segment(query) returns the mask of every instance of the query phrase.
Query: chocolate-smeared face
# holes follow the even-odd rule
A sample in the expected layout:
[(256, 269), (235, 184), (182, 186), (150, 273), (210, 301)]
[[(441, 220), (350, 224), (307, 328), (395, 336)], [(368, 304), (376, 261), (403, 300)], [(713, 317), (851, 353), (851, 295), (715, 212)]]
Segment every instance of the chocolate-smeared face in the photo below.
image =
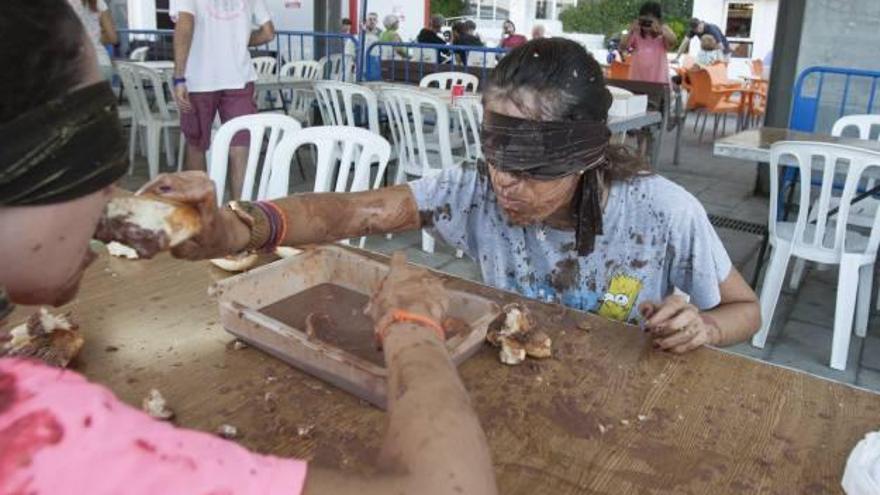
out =
[[(533, 179), (521, 174), (510, 173), (499, 170), (493, 163), (489, 162), (489, 174), (498, 203), (512, 223), (519, 225), (528, 225), (542, 222), (555, 213), (571, 206), (581, 175), (575, 174), (552, 180), (543, 180)], [(503, 101), (486, 102), (486, 110), (517, 118), (528, 118), (513, 102)]]

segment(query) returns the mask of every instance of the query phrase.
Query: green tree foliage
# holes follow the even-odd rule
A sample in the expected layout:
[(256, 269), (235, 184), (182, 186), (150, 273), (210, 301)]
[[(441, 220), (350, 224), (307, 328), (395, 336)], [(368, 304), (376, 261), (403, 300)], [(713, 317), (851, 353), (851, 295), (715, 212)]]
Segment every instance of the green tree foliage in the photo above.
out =
[[(614, 35), (629, 27), (638, 14), (639, 9), (644, 0), (582, 0), (577, 7), (567, 9), (560, 16), (565, 31), (597, 34)], [(681, 40), (687, 27), (687, 22), (692, 15), (693, 7), (693, 0), (659, 0), (663, 9), (664, 20)]]
[(440, 14), (447, 18), (452, 17), (457, 17), (465, 15), (467, 8), (467, 2), (464, 0), (431, 0), (430, 5), (432, 14)]

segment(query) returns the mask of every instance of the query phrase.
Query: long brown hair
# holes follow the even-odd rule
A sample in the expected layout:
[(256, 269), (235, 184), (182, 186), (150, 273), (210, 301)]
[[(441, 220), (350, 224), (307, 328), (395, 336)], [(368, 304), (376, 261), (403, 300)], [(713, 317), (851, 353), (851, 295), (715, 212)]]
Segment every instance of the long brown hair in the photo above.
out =
[(81, 0), (84, 7), (88, 7), (92, 12), (98, 12), (97, 1), (98, 0)]

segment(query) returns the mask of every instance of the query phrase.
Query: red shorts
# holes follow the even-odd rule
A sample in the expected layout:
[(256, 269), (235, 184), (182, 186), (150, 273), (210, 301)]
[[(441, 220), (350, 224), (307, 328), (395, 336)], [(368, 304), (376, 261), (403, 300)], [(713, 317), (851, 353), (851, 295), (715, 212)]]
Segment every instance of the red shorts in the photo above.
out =
[[(189, 94), (190, 101), (193, 108), (192, 112), (180, 112), (181, 128), (188, 144), (204, 151), (209, 150), (212, 134), (212, 128), (215, 116), (219, 112), (221, 122), (225, 123), (233, 118), (257, 113), (257, 109), (254, 99), (254, 83), (248, 83), (243, 89), (212, 91), (214, 92), (193, 92)], [(250, 143), (250, 135), (243, 131), (236, 134), (232, 139), (231, 146), (247, 147)]]

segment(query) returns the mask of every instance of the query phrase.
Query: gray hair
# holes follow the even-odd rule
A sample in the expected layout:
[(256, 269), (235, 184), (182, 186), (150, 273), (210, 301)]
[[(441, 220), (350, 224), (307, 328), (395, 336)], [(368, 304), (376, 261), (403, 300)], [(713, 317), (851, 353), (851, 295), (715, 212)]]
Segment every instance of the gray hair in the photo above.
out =
[(431, 26), (435, 28), (441, 28), (445, 23), (445, 19), (444, 15), (436, 14), (431, 16)]
[(399, 17), (393, 14), (390, 14), (385, 16), (383, 20), (383, 24), (386, 29), (392, 29), (398, 26), (400, 22)]

